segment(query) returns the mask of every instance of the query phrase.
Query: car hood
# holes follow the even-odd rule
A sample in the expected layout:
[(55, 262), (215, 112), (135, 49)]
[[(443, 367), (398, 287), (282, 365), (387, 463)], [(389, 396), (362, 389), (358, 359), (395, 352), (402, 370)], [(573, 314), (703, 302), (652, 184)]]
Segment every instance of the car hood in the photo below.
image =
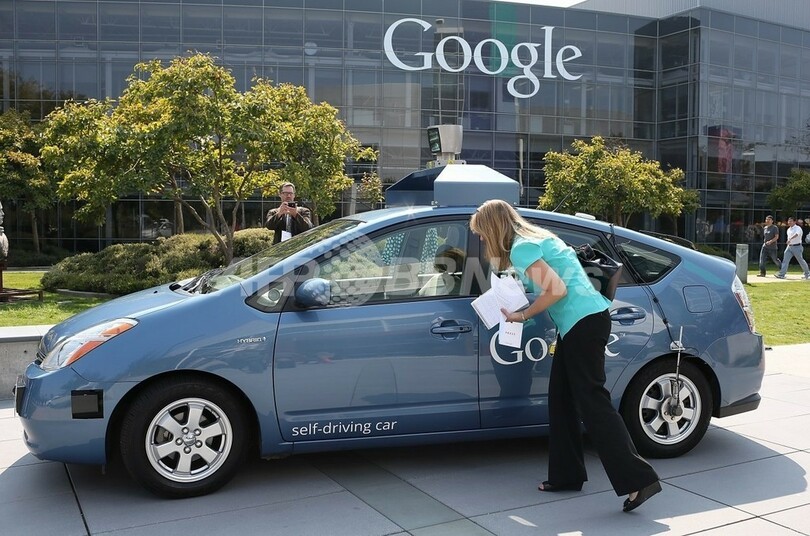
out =
[(130, 318), (137, 319), (149, 313), (166, 308), (188, 299), (190, 295), (171, 291), (168, 285), (162, 285), (117, 298), (94, 307), (76, 315), (52, 327), (43, 338), (40, 344), (40, 352), (47, 353), (63, 339), (98, 324), (119, 318)]

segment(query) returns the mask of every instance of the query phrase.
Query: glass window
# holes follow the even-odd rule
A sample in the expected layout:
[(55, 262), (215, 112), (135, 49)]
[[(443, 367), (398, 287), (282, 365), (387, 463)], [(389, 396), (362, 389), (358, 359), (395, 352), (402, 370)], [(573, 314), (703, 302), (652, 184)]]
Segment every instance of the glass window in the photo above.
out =
[[(14, 34), (13, 9), (14, 5), (9, 3), (2, 3), (0, 6), (0, 35), (5, 39), (9, 39), (13, 38)], [(1, 48), (4, 45), (0, 45)]]
[(540, 6), (531, 6), (530, 13), (531, 23), (535, 25), (543, 25), (559, 27), (563, 27), (565, 24), (565, 11), (557, 8)]
[(565, 26), (568, 28), (596, 29), (596, 23), (597, 17), (596, 13), (592, 12), (580, 11), (572, 9), (564, 11), (565, 19)]
[(715, 11), (711, 11), (711, 27), (715, 29), (722, 30), (730, 32), (734, 32), (734, 16), (729, 14)]
[(98, 97), (98, 63), (61, 62), (59, 65), (59, 80), (58, 85), (61, 98), (72, 98), (76, 100), (85, 100)]
[(100, 96), (116, 99), (121, 95), (124, 89), (128, 87), (127, 79), (133, 72), (133, 68), (134, 62), (123, 62), (105, 61), (102, 65), (103, 73), (101, 77)]
[(607, 34), (603, 34), (599, 36), (599, 43), (597, 53), (596, 64), (602, 66), (622, 68), (626, 68), (628, 52), (627, 38), (625, 35)]
[(616, 32), (626, 34), (628, 26), (628, 20), (626, 16), (616, 15), (605, 13), (599, 13), (597, 16), (597, 28), (601, 31)]
[(756, 43), (753, 38), (746, 37), (738, 35), (734, 37), (734, 67), (737, 69), (754, 70), (754, 63)]
[(183, 18), (182, 29), (182, 41), (185, 43), (209, 43), (213, 44), (222, 42), (223, 11), (222, 7), (214, 6), (184, 5), (182, 9)]
[(102, 2), (98, 4), (99, 16), (99, 39), (111, 41), (132, 41), (137, 42), (139, 39), (139, 9), (137, 4), (119, 4)]
[(780, 38), (780, 27), (776, 25), (760, 21), (759, 24), (759, 38), (766, 39), (779, 42)]
[(735, 19), (735, 32), (738, 34), (743, 34), (748, 36), (757, 37), (758, 35), (758, 24), (756, 20), (737, 16)]
[(56, 92), (56, 63), (53, 61), (17, 61), (17, 72), (20, 82), (17, 84), (16, 91), (17, 98), (23, 100), (55, 99), (57, 97)]
[(716, 65), (726, 66), (731, 64), (731, 48), (733, 36), (727, 33), (715, 31), (712, 31), (709, 36), (709, 63)]
[(89, 40), (93, 41), (97, 40), (97, 16), (96, 3), (82, 2), (57, 2), (58, 12), (57, 16), (58, 26), (58, 38), (62, 40)]
[(647, 70), (651, 71), (655, 70), (655, 60), (657, 43), (655, 39), (642, 37), (635, 37), (630, 48), (631, 54), (633, 55), (632, 64), (635, 69)]
[(689, 46), (689, 32), (682, 32), (666, 37), (660, 39), (662, 69), (668, 69), (688, 65), (690, 61)]
[(54, 2), (27, 1), (21, 0), (16, 3), (16, 12), (17, 34), (17, 39), (33, 39), (52, 40), (56, 38), (56, 11)]
[(300, 43), (303, 32), (303, 11), (299, 9), (284, 9), (267, 7), (265, 10), (265, 22), (264, 45), (290, 45), (294, 43)]
[(630, 265), (632, 269), (630, 271), (637, 275), (643, 282), (649, 284), (659, 280), (680, 263), (680, 257), (667, 251), (633, 240), (617, 237), (617, 248), (621, 254), (622, 260)]
[(262, 43), (263, 29), (263, 24), (262, 9), (257, 7), (229, 7), (224, 10), (223, 33), (226, 45), (231, 44), (256, 45)]
[(569, 66), (576, 65), (594, 65), (596, 60), (596, 32), (581, 30), (576, 30), (566, 29), (564, 38), (567, 45), (572, 45), (578, 47), (583, 56), (571, 61), (565, 63)]
[[(142, 3), (140, 7), (141, 11), (141, 42), (157, 42), (161, 43), (168, 42), (179, 42), (180, 38), (180, 5), (147, 4)], [(150, 60), (153, 56), (148, 57)]]
[[(339, 11), (305, 11), (304, 39), (305, 43), (312, 43), (318, 48), (325, 48), (342, 49), (344, 45), (343, 38), (343, 14)], [(296, 38), (300, 41), (300, 35)]]
[(383, 50), (383, 42), (382, 14), (378, 13), (358, 13), (348, 12), (345, 14), (346, 22), (345, 20), (346, 28), (345, 32), (346, 38), (346, 48), (349, 50)]
[(757, 52), (757, 72), (760, 74), (776, 75), (778, 72), (779, 44), (772, 42), (760, 40), (758, 43)]
[(343, 105), (343, 73), (342, 69), (328, 69), (319, 67), (314, 69), (314, 88), (309, 88), (313, 95), (312, 102), (328, 102), (334, 106), (339, 107)]
[(780, 48), (780, 67), (781, 77), (798, 78), (800, 65), (801, 49), (798, 47), (782, 44)]
[(469, 294), (469, 287), (465, 293), (462, 283), (462, 273), (466, 257), (468, 229), (466, 221), (453, 222), (440, 222), (417, 225), (387, 233), (370, 239), (362, 239), (348, 244), (319, 262), (313, 271), (313, 276), (329, 280), (332, 285), (331, 305), (346, 306), (406, 299), (419, 299), (440, 296)]
[(366, 71), (354, 70), (346, 73), (350, 81), (347, 86), (347, 90), (349, 98), (347, 102), (353, 106), (372, 108), (380, 106), (380, 83), (381, 77), (379, 71)]

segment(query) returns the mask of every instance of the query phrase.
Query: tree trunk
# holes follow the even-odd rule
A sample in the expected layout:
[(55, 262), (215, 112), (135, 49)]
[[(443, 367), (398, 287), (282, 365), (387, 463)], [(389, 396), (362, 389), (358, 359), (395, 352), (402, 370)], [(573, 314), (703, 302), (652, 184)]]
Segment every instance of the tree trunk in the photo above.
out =
[(32, 210), (30, 213), (32, 232), (32, 239), (34, 250), (37, 254), (41, 253), (40, 247), (40, 243), (38, 233), (38, 219), (36, 214), (36, 210)]
[(174, 199), (174, 205), (175, 223), (174, 230), (175, 234), (182, 234), (185, 232), (184, 227), (184, 220), (182, 207), (182, 203), (178, 199)]

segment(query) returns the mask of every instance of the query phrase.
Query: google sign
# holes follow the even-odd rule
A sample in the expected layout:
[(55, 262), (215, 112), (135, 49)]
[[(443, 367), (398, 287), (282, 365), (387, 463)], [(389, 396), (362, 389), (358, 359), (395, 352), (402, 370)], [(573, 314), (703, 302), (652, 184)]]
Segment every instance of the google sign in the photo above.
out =
[[(557, 78), (555, 71), (564, 79), (574, 81), (582, 77), (568, 72), (565, 63), (581, 57), (582, 53), (578, 47), (571, 45), (564, 45), (554, 55), (552, 48), (554, 26), (543, 26), (544, 43), (521, 42), (517, 44), (509, 51), (505, 43), (493, 38), (484, 39), (473, 47), (463, 37), (451, 35), (444, 38), (437, 44), (435, 52), (416, 52), (413, 56), (422, 58), (419, 65), (407, 65), (396, 54), (393, 47), (393, 36), (398, 27), (404, 24), (417, 24), (427, 31), (431, 28), (431, 24), (423, 20), (415, 18), (403, 18), (393, 23), (386, 31), (384, 38), (384, 50), (387, 58), (397, 68), (407, 71), (418, 71), (432, 68), (434, 56), (439, 67), (448, 72), (463, 72), (473, 62), (480, 72), (490, 75), (497, 75), (506, 70), (510, 63), (521, 70), (524, 74), (511, 77), (507, 85), (508, 92), (516, 98), (530, 98), (539, 92), (540, 86), (539, 78), (532, 70), (540, 59), (539, 48), (543, 47), (543, 71), (542, 78)], [(449, 42), (454, 42), (461, 52), (461, 63), (452, 67), (447, 60), (445, 49)], [(491, 67), (484, 62), (483, 52), (486, 47), (490, 47), (497, 66)], [(523, 79), (530, 83), (531, 91), (521, 92), (516, 84)], [(521, 51), (527, 52), (528, 58), (521, 58)]]

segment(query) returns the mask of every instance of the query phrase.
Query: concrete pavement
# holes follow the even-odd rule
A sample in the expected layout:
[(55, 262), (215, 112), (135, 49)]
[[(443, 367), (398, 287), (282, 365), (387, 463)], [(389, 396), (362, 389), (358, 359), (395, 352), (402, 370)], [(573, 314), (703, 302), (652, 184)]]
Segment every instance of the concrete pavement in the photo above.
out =
[(249, 462), (229, 485), (213, 495), (177, 501), (158, 500), (133, 483), (121, 469), (112, 466), (105, 474), (98, 468), (39, 461), (28, 454), (21, 439), (22, 430), (9, 400), (0, 401), (0, 535), (175, 535), (200, 534), (373, 536), (378, 535), (450, 536), (459, 535), (689, 535), (810, 535), (810, 433), (810, 344), (777, 347), (767, 352), (767, 372), (761, 393), (764, 400), (757, 411), (713, 421), (705, 438), (694, 450), (681, 458), (651, 461), (662, 478), (664, 491), (630, 515), (619, 511), (623, 498), (615, 497), (596, 455), (591, 451), (586, 458), (590, 477), (582, 492), (540, 493), (535, 486), (544, 478), (548, 444), (544, 438), (296, 456), (285, 459)]

